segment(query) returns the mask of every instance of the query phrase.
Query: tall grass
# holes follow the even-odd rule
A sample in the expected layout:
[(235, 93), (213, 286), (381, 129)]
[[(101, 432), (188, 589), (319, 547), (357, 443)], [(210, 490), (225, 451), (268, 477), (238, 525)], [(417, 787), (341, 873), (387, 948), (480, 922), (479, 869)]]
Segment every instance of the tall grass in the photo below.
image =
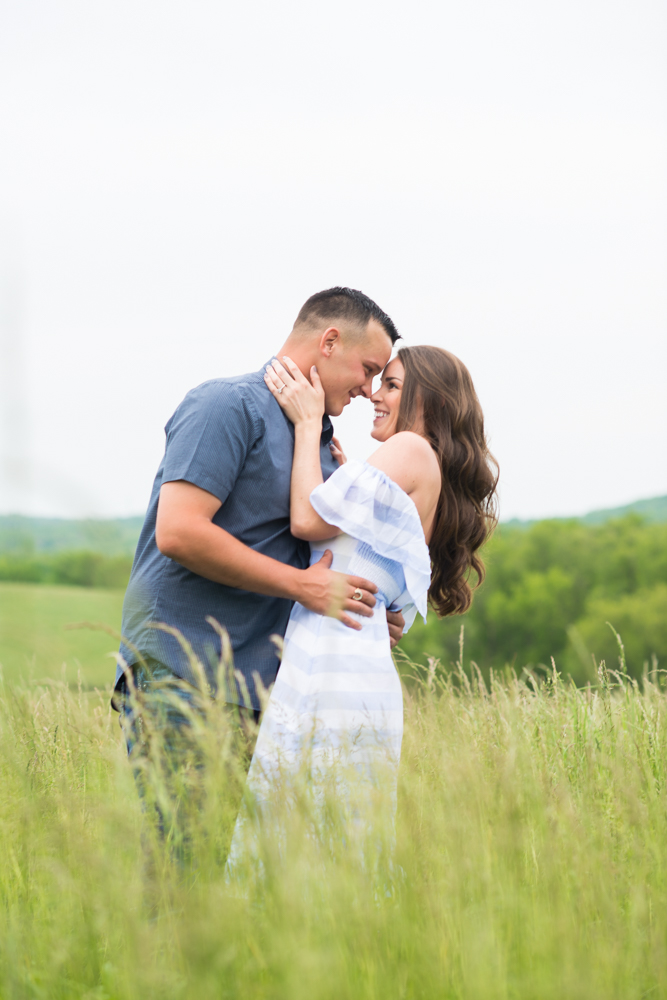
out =
[[(233, 735), (224, 712), (213, 703), (197, 737), (206, 766), (194, 775), (202, 783), (188, 818), (189, 863), (158, 830), (150, 804), (142, 809), (107, 693), (91, 696), (60, 684), (2, 689), (0, 708), (0, 998), (17, 998), (222, 998), (471, 998), (590, 999), (667, 997), (667, 697), (655, 673), (640, 685), (601, 669), (598, 686), (578, 690), (557, 676), (495, 675), (486, 686), (474, 669), (443, 676), (434, 668), (406, 682), (405, 728), (391, 891), (378, 892), (376, 875), (348, 842), (332, 851), (330, 840), (303, 835), (307, 817), (292, 813), (289, 843), (279, 851), (265, 843), (265, 878), (244, 888), (228, 885), (223, 868), (243, 785), (232, 751)], [(146, 778), (160, 798), (160, 775), (147, 764)]]

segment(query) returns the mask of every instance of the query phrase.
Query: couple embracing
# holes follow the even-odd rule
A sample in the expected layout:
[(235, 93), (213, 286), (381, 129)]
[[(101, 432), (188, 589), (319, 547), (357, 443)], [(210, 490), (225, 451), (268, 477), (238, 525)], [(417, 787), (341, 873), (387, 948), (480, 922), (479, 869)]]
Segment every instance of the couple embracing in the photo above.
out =
[[(239, 685), (225, 694), (241, 716), (260, 718), (262, 688), (270, 689), (247, 781), (260, 797), (278, 767), (298, 766), (306, 748), (321, 768), (341, 756), (363, 772), (377, 762), (397, 772), (403, 723), (401, 687), (390, 650), (429, 602), (439, 615), (462, 613), (471, 604), (470, 572), (484, 573), (478, 551), (493, 527), (496, 477), (484, 434), (483, 415), (469, 373), (457, 358), (438, 347), (403, 347), (390, 359), (399, 335), (391, 319), (366, 294), (340, 286), (312, 295), (301, 308), (289, 337), (270, 363), (250, 375), (210, 380), (189, 393), (166, 425), (166, 449), (154, 485), (124, 604), (121, 657), (116, 680), (117, 699), (130, 754), (141, 754), (140, 720), (132, 700), (123, 696), (129, 683), (140, 691), (145, 712), (167, 687), (171, 692), (165, 724), (174, 732), (188, 728), (191, 714), (176, 707), (198, 681), (175, 635), (150, 625), (162, 621), (180, 632), (206, 669), (213, 689), (220, 649), (207, 617), (221, 623), (229, 633)], [(329, 420), (360, 394), (375, 406), (372, 436), (380, 445), (366, 462), (347, 461)], [(281, 663), (270, 637), (285, 636)]]

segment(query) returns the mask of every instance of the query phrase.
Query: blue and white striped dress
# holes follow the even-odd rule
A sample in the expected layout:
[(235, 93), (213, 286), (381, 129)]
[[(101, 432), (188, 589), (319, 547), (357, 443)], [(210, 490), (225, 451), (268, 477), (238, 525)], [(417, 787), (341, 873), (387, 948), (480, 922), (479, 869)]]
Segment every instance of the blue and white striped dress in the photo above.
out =
[[(391, 656), (386, 608), (402, 608), (408, 630), (418, 611), (425, 617), (431, 563), (418, 511), (409, 496), (380, 470), (359, 461), (349, 461), (310, 494), (313, 508), (328, 523), (341, 529), (344, 534), (312, 544), (311, 563), (319, 560), (326, 548), (333, 550), (333, 570), (365, 577), (379, 586), (373, 618), (352, 615), (363, 624), (360, 633), (332, 618), (318, 615), (295, 603), (286, 633), (281, 665), (264, 714), (248, 776), (248, 787), (258, 808), (271, 799), (272, 790), (291, 773), (302, 772), (306, 758), (312, 778), (332, 770), (333, 763), (352, 768), (364, 783), (382, 768), (395, 786), (403, 732), (403, 706), (401, 684)], [(241, 814), (233, 839), (237, 842), (244, 821)], [(234, 859), (239, 843), (233, 843), (230, 858)]]

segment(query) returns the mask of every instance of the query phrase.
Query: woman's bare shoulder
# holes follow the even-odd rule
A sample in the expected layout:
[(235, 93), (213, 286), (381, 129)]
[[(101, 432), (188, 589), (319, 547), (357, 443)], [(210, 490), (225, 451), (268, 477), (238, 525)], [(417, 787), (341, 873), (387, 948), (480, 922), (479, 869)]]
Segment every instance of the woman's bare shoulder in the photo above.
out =
[(432, 479), (439, 484), (440, 472), (438, 460), (429, 442), (422, 436), (410, 431), (402, 431), (393, 435), (376, 450), (368, 460), (369, 464), (381, 469), (409, 493), (413, 492), (418, 485), (422, 485), (425, 479)]
[(385, 456), (405, 457), (411, 460), (437, 466), (439, 465), (437, 457), (433, 449), (427, 439), (421, 435), (411, 431), (402, 431), (392, 435), (369, 459), (371, 465), (376, 457)]

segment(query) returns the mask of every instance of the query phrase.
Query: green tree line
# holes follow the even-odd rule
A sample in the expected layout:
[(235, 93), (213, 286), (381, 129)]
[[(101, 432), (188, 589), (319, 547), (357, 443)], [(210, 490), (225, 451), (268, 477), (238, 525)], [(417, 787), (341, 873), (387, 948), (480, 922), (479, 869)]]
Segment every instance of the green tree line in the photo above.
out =
[[(488, 574), (466, 615), (439, 621), (431, 611), (426, 625), (419, 618), (400, 646), (409, 657), (423, 663), (426, 655), (438, 658), (445, 667), (457, 659), (461, 623), (465, 626), (466, 660), (473, 659), (485, 671), (511, 664), (515, 667), (549, 665), (552, 655), (559, 669), (581, 683), (595, 679), (593, 656), (615, 669), (618, 665), (618, 644), (606, 622), (611, 622), (624, 641), (628, 671), (636, 677), (657, 658), (660, 667), (667, 667), (667, 523), (648, 523), (635, 513), (598, 525), (559, 520), (537, 522), (527, 527), (500, 526), (483, 552)], [(132, 559), (126, 555), (108, 556), (94, 550), (0, 554), (0, 580), (124, 589), (129, 577)]]
[(33, 583), (58, 584), (115, 589), (123, 588), (127, 585), (132, 564), (132, 557), (125, 555), (107, 556), (99, 552), (87, 550), (75, 550), (51, 553), (7, 554), (0, 555), (0, 580)]
[(667, 667), (667, 523), (646, 523), (640, 516), (633, 514), (592, 527), (575, 520), (540, 521), (527, 528), (500, 526), (483, 552), (488, 576), (476, 593), (471, 610), (464, 616), (438, 620), (431, 611), (426, 625), (419, 618), (400, 646), (412, 658), (424, 663), (424, 655), (436, 657), (446, 666), (457, 660), (461, 623), (465, 626), (465, 656), (475, 661), (484, 670), (544, 664), (548, 666), (553, 655), (558, 669), (581, 683), (596, 677), (592, 658), (604, 659), (610, 668), (618, 668), (618, 644), (606, 622), (611, 622), (624, 641), (628, 673), (640, 677), (646, 663), (651, 670), (657, 657), (660, 667)]

